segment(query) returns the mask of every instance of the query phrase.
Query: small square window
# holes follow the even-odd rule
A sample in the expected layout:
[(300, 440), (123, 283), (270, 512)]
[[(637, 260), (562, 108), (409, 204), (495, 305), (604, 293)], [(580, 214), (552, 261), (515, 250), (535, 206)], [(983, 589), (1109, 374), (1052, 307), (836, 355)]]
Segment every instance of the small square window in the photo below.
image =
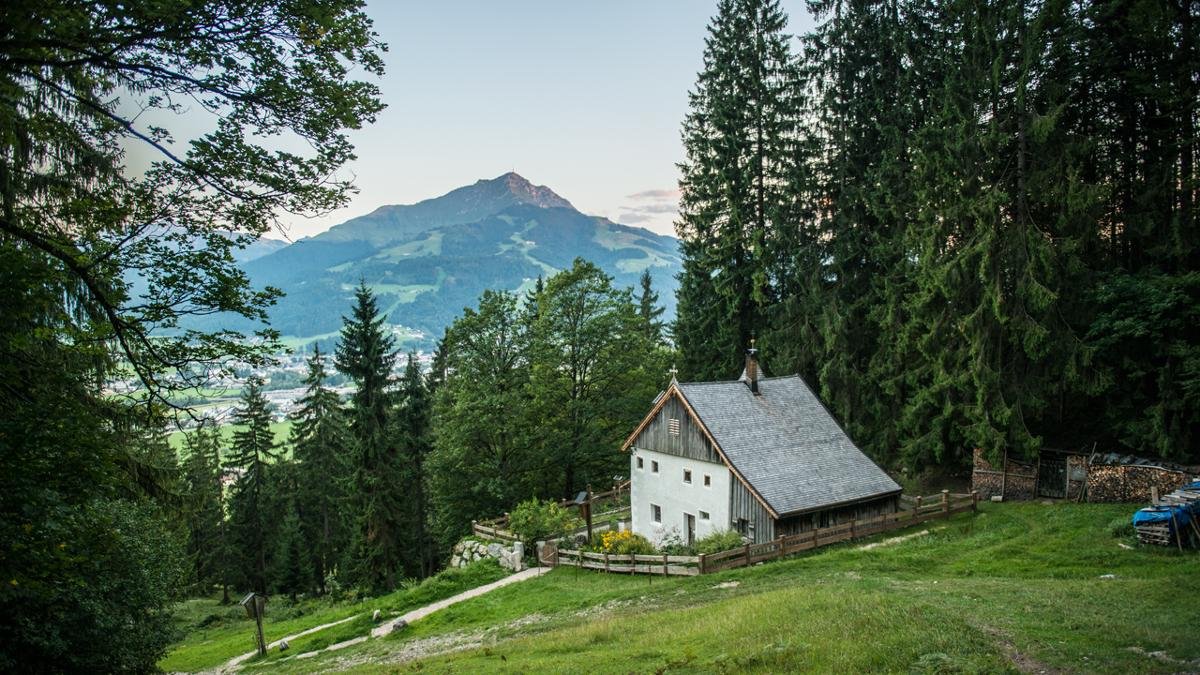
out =
[(700, 520), (704, 521), (708, 521), (710, 518), (709, 513), (705, 511), (699, 511), (699, 516)]
[(683, 482), (687, 484), (691, 484), (692, 480), (692, 474), (691, 470), (687, 470), (685, 469), (683, 473)]
[(659, 505), (651, 504), (651, 514), (652, 522), (660, 525), (662, 521), (661, 508)]
[(705, 476), (704, 474), (704, 486), (707, 487), (711, 487), (711, 476), (706, 474)]
[(680, 433), (680, 419), (670, 418), (668, 421), (668, 427), (670, 435), (674, 436), (678, 436)]
[(644, 463), (644, 462), (643, 458), (639, 457), (638, 456), (636, 463), (636, 465), (639, 470), (643, 469)]
[(657, 461), (652, 461), (651, 464), (651, 469), (652, 473), (658, 473), (659, 471), (659, 465)]

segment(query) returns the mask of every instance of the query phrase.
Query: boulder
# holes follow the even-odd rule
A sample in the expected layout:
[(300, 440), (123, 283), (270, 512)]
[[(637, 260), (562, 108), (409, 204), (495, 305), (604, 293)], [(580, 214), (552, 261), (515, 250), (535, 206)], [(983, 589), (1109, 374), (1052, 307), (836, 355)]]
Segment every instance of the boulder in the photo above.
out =
[(281, 652), (285, 651), (289, 649), (289, 643), (285, 640), (281, 640), (279, 644), (279, 651)]
[(456, 554), (451, 557), (449, 564), (450, 567), (462, 567), (462, 558)]
[(487, 546), (487, 554), (491, 557), (495, 558), (499, 558), (504, 549), (505, 548), (498, 543), (492, 543)]
[(372, 622), (378, 623), (381, 617), (381, 610), (375, 609), (372, 615)]
[(407, 622), (401, 618), (393, 622), (392, 627), (393, 631), (402, 629), (407, 626)]

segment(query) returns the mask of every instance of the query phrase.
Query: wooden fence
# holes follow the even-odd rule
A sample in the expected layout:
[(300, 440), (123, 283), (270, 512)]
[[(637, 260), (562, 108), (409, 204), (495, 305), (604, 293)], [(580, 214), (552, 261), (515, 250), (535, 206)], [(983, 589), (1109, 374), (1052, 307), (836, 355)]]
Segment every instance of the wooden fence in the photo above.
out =
[(908, 527), (938, 518), (948, 518), (953, 514), (977, 510), (978, 493), (952, 495), (946, 490), (940, 494), (929, 497), (901, 497), (905, 508), (897, 512), (863, 520), (857, 520), (793, 535), (783, 535), (771, 541), (743, 546), (713, 554), (690, 556), (615, 554), (596, 553), (574, 550), (554, 550), (541, 557), (542, 564), (572, 566), (609, 572), (692, 576), (741, 567), (832, 544)]
[[(592, 494), (589, 487), (590, 498), (588, 503), (594, 505), (618, 506), (603, 513), (593, 513), (593, 520), (602, 523), (593, 527), (593, 531), (602, 531), (607, 529), (607, 520), (630, 515), (629, 505), (621, 506), (622, 498), (628, 498), (631, 483), (629, 480), (616, 484), (608, 491)], [(519, 541), (520, 537), (508, 529), (511, 514), (506, 513), (499, 517), (481, 521), (472, 521), (472, 535), (478, 538), (505, 543)], [(579, 507), (579, 503), (573, 500), (561, 500), (558, 504), (562, 508)], [(581, 527), (571, 534), (586, 533), (587, 527)]]

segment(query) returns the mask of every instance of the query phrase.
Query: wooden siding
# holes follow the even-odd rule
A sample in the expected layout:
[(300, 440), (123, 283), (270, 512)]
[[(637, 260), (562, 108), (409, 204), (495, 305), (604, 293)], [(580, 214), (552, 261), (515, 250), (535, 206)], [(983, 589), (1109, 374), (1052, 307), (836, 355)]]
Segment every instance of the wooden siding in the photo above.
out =
[[(680, 400), (672, 395), (658, 413), (633, 441), (633, 447), (683, 457), (715, 463), (723, 463), (701, 428), (689, 414)], [(679, 434), (671, 434), (669, 427), (672, 419), (679, 421)]]
[(731, 481), (730, 508), (730, 521), (729, 529), (736, 530), (736, 524), (739, 519), (745, 519), (753, 529), (753, 543), (761, 543), (772, 540), (775, 536), (774, 521), (770, 514), (747, 488), (737, 479)]
[(811, 531), (815, 528), (831, 527), (855, 521), (863, 521), (896, 512), (898, 507), (898, 498), (894, 496), (882, 498), (830, 509), (826, 509), (780, 519), (775, 524), (775, 535), (791, 535)]

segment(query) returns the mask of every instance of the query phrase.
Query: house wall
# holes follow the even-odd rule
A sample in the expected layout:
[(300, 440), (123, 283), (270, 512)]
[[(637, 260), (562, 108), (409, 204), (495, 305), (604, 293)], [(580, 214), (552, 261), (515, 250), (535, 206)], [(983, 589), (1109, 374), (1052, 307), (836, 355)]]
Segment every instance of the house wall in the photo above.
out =
[(746, 519), (748, 530), (742, 534), (751, 536), (754, 543), (762, 543), (775, 538), (774, 520), (769, 513), (755, 497), (739, 480), (731, 476), (731, 489), (729, 494), (730, 506), (730, 529), (737, 529), (737, 523), (739, 519)]
[[(730, 529), (729, 501), (731, 473), (723, 463), (713, 462), (641, 448), (635, 445), (631, 449), (630, 464), (632, 529), (657, 545), (672, 532), (682, 541), (686, 542), (685, 514), (689, 513), (696, 517), (696, 538), (699, 539), (718, 530)], [(652, 522), (651, 503), (661, 507), (661, 523)], [(692, 481), (689, 485), (683, 481), (685, 468), (692, 470)], [(711, 476), (711, 486), (704, 487), (704, 475)], [(658, 474), (652, 471), (653, 461), (659, 464)], [(709, 514), (708, 520), (701, 520), (701, 510)], [(642, 469), (637, 466), (639, 457), (642, 461)]]
[(898, 505), (898, 496), (887, 497), (780, 519), (775, 524), (775, 536), (799, 534), (817, 528), (829, 527), (855, 520), (865, 520), (896, 512)]

